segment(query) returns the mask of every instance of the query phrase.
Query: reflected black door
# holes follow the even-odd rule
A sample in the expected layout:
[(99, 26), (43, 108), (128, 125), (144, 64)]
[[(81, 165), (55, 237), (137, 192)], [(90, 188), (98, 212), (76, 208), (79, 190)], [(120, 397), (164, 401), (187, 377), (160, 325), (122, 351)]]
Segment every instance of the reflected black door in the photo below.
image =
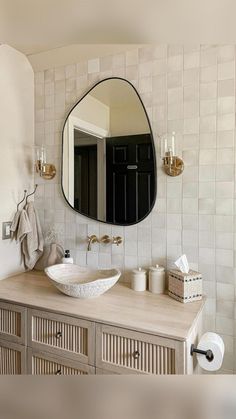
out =
[(97, 145), (91, 145), (89, 146), (75, 146), (74, 149), (74, 207), (80, 212), (95, 218), (97, 218)]
[(130, 224), (138, 222), (141, 219), (150, 211), (154, 198), (154, 186), (155, 184), (154, 171), (153, 148), (150, 135), (148, 134), (140, 135), (115, 137), (107, 139), (106, 147), (107, 159), (106, 175), (107, 179), (107, 221), (120, 224)]

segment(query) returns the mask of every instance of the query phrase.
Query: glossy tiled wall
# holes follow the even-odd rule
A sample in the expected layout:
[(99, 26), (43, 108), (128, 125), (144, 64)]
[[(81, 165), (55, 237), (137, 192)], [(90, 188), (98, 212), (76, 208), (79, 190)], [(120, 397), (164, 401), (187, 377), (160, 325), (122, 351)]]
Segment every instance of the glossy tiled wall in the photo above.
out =
[[(215, 331), (222, 335), (226, 345), (226, 353), (222, 372), (236, 372), (235, 269), (235, 137), (235, 45), (209, 46), (154, 45), (128, 51), (124, 54), (102, 57), (95, 57), (87, 62), (79, 62), (35, 74), (36, 130), (36, 144), (46, 143), (50, 160), (60, 168), (62, 133), (63, 122), (72, 105), (97, 81), (110, 76), (123, 76), (136, 86), (148, 111), (154, 134), (158, 166), (158, 191), (156, 204), (153, 211), (143, 222), (131, 227), (115, 227), (92, 221), (73, 212), (63, 199), (60, 186), (60, 169), (54, 181), (41, 182), (36, 200), (45, 233), (53, 226), (64, 246), (70, 249), (77, 263), (84, 265), (105, 267), (113, 265), (122, 269), (126, 281), (130, 269), (159, 263), (169, 266), (182, 253), (186, 253), (192, 267), (202, 272), (204, 279), (204, 291), (207, 296), (204, 320), (205, 329)], [(159, 135), (173, 130), (177, 133), (178, 152), (183, 158), (186, 167), (182, 176), (174, 178), (168, 177), (161, 170)], [(124, 245), (109, 247), (94, 245), (92, 251), (87, 254), (85, 241), (88, 234), (105, 234), (124, 236)]]

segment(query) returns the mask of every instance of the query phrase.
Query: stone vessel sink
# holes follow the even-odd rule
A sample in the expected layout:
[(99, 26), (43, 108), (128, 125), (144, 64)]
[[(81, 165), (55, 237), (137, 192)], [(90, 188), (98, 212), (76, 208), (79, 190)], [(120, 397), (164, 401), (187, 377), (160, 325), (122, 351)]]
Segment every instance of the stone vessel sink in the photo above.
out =
[(58, 264), (46, 268), (45, 272), (52, 284), (63, 293), (69, 296), (84, 299), (95, 297), (101, 295), (111, 288), (118, 280), (121, 274), (121, 272), (117, 269), (108, 269), (94, 270), (74, 264)]

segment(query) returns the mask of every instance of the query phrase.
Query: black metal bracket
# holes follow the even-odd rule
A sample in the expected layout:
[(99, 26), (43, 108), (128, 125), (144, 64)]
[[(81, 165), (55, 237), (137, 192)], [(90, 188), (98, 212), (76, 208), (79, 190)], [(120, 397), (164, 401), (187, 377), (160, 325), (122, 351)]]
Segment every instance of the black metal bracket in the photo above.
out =
[(199, 349), (195, 348), (193, 344), (191, 346), (190, 353), (192, 357), (194, 353), (196, 353), (201, 354), (206, 356), (206, 359), (210, 362), (212, 362), (214, 358), (214, 354), (213, 353), (211, 349), (210, 351), (210, 349), (206, 351)]

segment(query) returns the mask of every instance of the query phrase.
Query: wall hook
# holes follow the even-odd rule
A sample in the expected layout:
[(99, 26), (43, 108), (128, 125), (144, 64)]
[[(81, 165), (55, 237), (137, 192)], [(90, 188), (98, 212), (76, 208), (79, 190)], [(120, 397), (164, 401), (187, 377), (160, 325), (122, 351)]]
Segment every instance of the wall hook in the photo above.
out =
[(28, 202), (28, 198), (33, 195), (34, 195), (37, 189), (38, 185), (39, 184), (35, 184), (35, 188), (34, 191), (26, 196), (26, 205)]
[(27, 192), (27, 190), (24, 190), (24, 196), (22, 200), (17, 204), (17, 212), (19, 208), (19, 206), (20, 204), (24, 202)]

